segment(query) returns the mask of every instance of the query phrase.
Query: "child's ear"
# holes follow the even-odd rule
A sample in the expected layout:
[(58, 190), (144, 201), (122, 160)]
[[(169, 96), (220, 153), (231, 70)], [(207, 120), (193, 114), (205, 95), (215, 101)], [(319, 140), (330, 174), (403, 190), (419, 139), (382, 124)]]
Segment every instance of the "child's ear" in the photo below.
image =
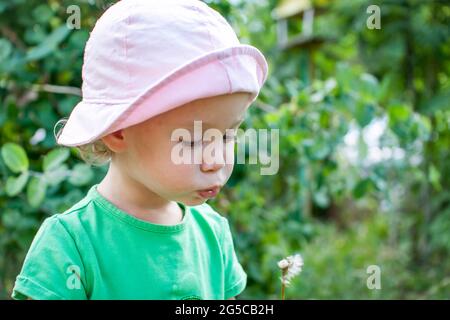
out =
[(123, 152), (126, 148), (126, 144), (123, 133), (123, 130), (121, 129), (107, 135), (101, 138), (101, 139), (106, 146), (112, 151), (116, 153), (118, 153)]

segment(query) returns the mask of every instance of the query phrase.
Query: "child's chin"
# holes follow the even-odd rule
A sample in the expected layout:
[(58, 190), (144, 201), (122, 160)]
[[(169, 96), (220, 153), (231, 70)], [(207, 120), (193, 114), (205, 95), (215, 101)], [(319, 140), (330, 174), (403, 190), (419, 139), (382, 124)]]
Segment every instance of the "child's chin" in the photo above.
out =
[(208, 199), (197, 197), (194, 196), (194, 197), (186, 199), (185, 199), (182, 201), (181, 201), (184, 205), (191, 206), (195, 206), (200, 205), (206, 202)]

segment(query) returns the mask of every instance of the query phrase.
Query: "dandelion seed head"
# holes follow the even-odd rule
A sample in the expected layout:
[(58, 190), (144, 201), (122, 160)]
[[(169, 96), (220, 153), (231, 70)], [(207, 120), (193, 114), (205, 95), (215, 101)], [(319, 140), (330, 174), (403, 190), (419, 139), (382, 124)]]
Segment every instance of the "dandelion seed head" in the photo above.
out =
[(289, 262), (285, 259), (283, 259), (278, 262), (278, 266), (280, 269), (284, 269), (288, 267), (289, 266)]
[(282, 271), (282, 277), (280, 278), (281, 282), (285, 285), (289, 285), (290, 284), (292, 279), (299, 274), (302, 270), (304, 263), (302, 256), (300, 254), (296, 254), (294, 255), (288, 256), (287, 258), (283, 259), (278, 262), (278, 267), (283, 270)]

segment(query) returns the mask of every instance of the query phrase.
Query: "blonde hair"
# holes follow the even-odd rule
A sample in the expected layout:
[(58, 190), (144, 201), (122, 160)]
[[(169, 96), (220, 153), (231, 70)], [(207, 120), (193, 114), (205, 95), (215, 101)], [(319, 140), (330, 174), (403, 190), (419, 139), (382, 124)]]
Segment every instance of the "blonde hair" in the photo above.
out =
[[(95, 141), (87, 144), (81, 145), (76, 147), (82, 160), (88, 164), (94, 166), (102, 166), (110, 162), (112, 157), (113, 153), (103, 142), (101, 139)], [(67, 118), (63, 118), (56, 123), (54, 127), (54, 136), (57, 142), (68, 119)], [(58, 129), (56, 133), (55, 132), (56, 127), (60, 124), (62, 124), (61, 128)]]

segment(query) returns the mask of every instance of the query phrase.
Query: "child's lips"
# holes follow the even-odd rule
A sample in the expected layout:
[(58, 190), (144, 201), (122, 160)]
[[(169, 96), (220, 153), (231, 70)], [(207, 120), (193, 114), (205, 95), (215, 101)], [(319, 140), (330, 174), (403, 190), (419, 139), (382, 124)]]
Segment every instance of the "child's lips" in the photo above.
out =
[(207, 199), (215, 197), (219, 192), (220, 191), (220, 187), (218, 186), (214, 186), (214, 187), (198, 191), (197, 192), (200, 196)]

